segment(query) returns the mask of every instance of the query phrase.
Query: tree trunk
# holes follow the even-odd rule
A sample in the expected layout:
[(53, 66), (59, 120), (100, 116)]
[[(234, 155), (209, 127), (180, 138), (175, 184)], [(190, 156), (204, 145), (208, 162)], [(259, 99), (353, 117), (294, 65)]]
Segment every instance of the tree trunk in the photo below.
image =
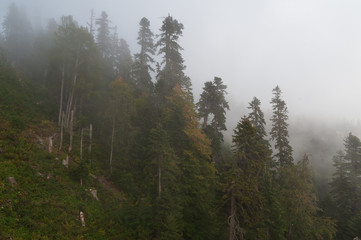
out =
[(158, 165), (158, 194), (160, 198), (161, 194), (162, 188), (161, 183), (161, 167), (162, 166)]
[(82, 127), (81, 132), (80, 147), (80, 158), (82, 161), (82, 156), (83, 142), (83, 129)]
[(65, 67), (63, 64), (62, 72), (61, 87), (60, 100), (59, 113), (58, 122), (58, 126), (60, 126), (61, 125), (62, 117), (63, 99), (63, 93), (64, 85), (65, 71)]
[(91, 158), (92, 142), (92, 130), (93, 132), (92, 124), (90, 124), (89, 129), (89, 162), (91, 166)]
[(202, 128), (205, 129), (207, 125), (208, 119), (208, 115), (207, 113), (204, 117), (203, 125)]
[(229, 220), (228, 219), (229, 225), (229, 240), (235, 240), (236, 238), (236, 225), (235, 216), (236, 212), (235, 205), (235, 199), (234, 194), (232, 189), (231, 198), (231, 206)]
[(60, 128), (61, 126), (60, 137), (59, 152), (61, 151), (62, 147), (63, 139), (64, 123), (65, 119), (65, 115), (64, 111), (62, 111), (61, 118), (61, 123)]
[(73, 84), (71, 92), (71, 96), (70, 94), (67, 108), (68, 117), (67, 115), (67, 122), (69, 122), (69, 118), (71, 118), (70, 113), (71, 113), (70, 109), (73, 109), (73, 102), (76, 85), (77, 77), (77, 71), (79, 59), (79, 58), (78, 54), (77, 57), (75, 61), (73, 77)]
[(73, 120), (74, 116), (74, 110), (71, 111), (70, 126), (70, 139), (68, 152), (70, 153), (72, 149), (73, 135), (73, 124), (74, 118)]
[(114, 141), (115, 127), (115, 115), (113, 118), (112, 130), (111, 141), (111, 146), (110, 159), (109, 163), (110, 167), (110, 172), (112, 175), (112, 166), (113, 150)]
[(92, 146), (92, 133), (93, 129), (92, 124), (90, 124), (89, 129), (89, 154), (91, 154)]

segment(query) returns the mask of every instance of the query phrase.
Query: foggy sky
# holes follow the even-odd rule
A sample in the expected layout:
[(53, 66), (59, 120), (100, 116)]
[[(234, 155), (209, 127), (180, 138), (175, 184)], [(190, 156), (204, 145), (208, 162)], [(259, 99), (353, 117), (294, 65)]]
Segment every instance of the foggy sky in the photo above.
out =
[(228, 115), (229, 120), (228, 124), (232, 129), (241, 116), (248, 113), (247, 107), (254, 95), (258, 97), (266, 114), (270, 112), (271, 107), (269, 103), (272, 97), (272, 90), (277, 84), (282, 88), (284, 99), (288, 106), (291, 124), (301, 117), (322, 122), (343, 121), (360, 125), (361, 110), (361, 1), (311, 0), (269, 0), (249, 1), (235, 0), (220, 1), (206, 0), (125, 0), (121, 1), (111, 0), (98, 1), (94, 0), (21, 0), (16, 1), (2, 0), (0, 4), (0, 16), (2, 21), (11, 2), (27, 8), (28, 18), (34, 22), (43, 22), (52, 17), (59, 21), (61, 15), (73, 15), (80, 25), (85, 25), (89, 21), (91, 8), (99, 16), (102, 10), (107, 12), (112, 25), (118, 25), (118, 34), (127, 41), (133, 54), (138, 51), (136, 40), (141, 17), (147, 17), (150, 21), (154, 33), (158, 33), (164, 17), (169, 14), (184, 24), (184, 32), (179, 44), (184, 48), (183, 55), (187, 67), (186, 73), (192, 80), (196, 101), (205, 81), (211, 81), (215, 75), (221, 77), (228, 88), (231, 111)]

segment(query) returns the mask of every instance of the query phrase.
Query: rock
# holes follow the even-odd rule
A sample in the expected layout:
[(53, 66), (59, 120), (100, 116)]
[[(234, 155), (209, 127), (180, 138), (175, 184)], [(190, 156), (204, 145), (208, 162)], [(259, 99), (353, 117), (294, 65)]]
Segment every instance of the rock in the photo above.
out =
[(97, 190), (92, 188), (88, 189), (90, 190), (90, 192), (95, 199), (99, 201), (98, 197), (97, 196)]
[(8, 180), (11, 184), (13, 188), (14, 187), (18, 185), (14, 177), (8, 177)]
[(84, 214), (81, 210), (80, 213), (79, 213), (82, 226), (85, 227), (85, 223)]
[(69, 162), (69, 158), (67, 155), (66, 159), (63, 159), (62, 162), (63, 165), (68, 168)]

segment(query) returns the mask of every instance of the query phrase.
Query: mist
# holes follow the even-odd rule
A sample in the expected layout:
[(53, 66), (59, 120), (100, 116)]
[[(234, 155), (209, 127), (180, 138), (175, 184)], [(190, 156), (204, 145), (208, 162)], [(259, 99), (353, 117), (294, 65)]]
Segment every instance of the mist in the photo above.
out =
[[(361, 82), (361, 3), (357, 1), (280, 1), (191, 1), (141, 0), (119, 2), (114, 0), (90, 1), (3, 0), (0, 6), (0, 33), (0, 67), (4, 73), (15, 71), (0, 80), (9, 81), (3, 94), (20, 91), (18, 95), (4, 95), (4, 106), (14, 98), (15, 106), (20, 105), (25, 79), (35, 85), (24, 96), (33, 95), (36, 107), (43, 108), (43, 115), (38, 115), (39, 125), (31, 128), (45, 130), (47, 141), (39, 132), (35, 144), (59, 160), (74, 164), (67, 176), (83, 185), (83, 174), (99, 184), (117, 195), (122, 204), (130, 199), (129, 206), (158, 207), (160, 196), (167, 196), (163, 203), (172, 210), (179, 221), (192, 225), (193, 212), (187, 213), (187, 207), (203, 211), (204, 216), (213, 211), (212, 207), (224, 201), (221, 196), (229, 194), (230, 214), (227, 225), (221, 215), (214, 214), (214, 224), (223, 226), (213, 232), (214, 236), (224, 236), (228, 227), (236, 229), (232, 224), (234, 192), (226, 187), (250, 178), (254, 184), (240, 189), (237, 197), (261, 194), (259, 198), (274, 201), (269, 191), (281, 193), (279, 200), (284, 209), (298, 201), (297, 194), (305, 194), (306, 209), (311, 205), (311, 217), (321, 217), (327, 229), (329, 236), (342, 236), (345, 226), (341, 226), (337, 232), (333, 219), (340, 221), (351, 217), (338, 215), (333, 211), (338, 202), (331, 198), (342, 193), (343, 185), (331, 193), (342, 165), (349, 167), (352, 157), (358, 158), (361, 145), (361, 114), (359, 110)], [(160, 41), (153, 60), (141, 72), (139, 57), (140, 19), (148, 21), (156, 43), (161, 38), (165, 19), (173, 22), (183, 34), (175, 37), (176, 53), (179, 61), (177, 67), (167, 69)], [(280, 150), (270, 132), (275, 124), (272, 100), (276, 86), (280, 87), (285, 105), (285, 134), (291, 148), (289, 162), (282, 162), (277, 154)], [(221, 120), (225, 109), (225, 122), (207, 124), (217, 118), (215, 112), (202, 113), (201, 94), (206, 92), (207, 81), (209, 89), (223, 89), (220, 95), (214, 95), (207, 100), (226, 99), (221, 108)], [(17, 5), (22, 21), (18, 26), (22, 33), (7, 39), (6, 23), (8, 8), (13, 2)], [(109, 38), (104, 42), (108, 49), (102, 49), (97, 33), (89, 30), (92, 10), (95, 22), (104, 13), (103, 23), (109, 19)], [(258, 97), (265, 121), (265, 135), (248, 119), (252, 97)], [(13, 127), (25, 128), (27, 116), (15, 115), (7, 105), (0, 113), (9, 118), (0, 123), (0, 130)], [(204, 209), (186, 205), (208, 197), (216, 191), (218, 195)], [(90, 150), (94, 139), (95, 155), (83, 155), (83, 144), (89, 144)], [(187, 187), (195, 187), (191, 192), (192, 202), (170, 198), (189, 194)], [(161, 228), (146, 225), (148, 236), (156, 234)], [(290, 240), (292, 224), (280, 230)], [(339, 162), (334, 159), (340, 149), (346, 153)], [(245, 151), (240, 139), (252, 142)], [(318, 213), (318, 200), (325, 209), (325, 213)], [(351, 181), (361, 188), (361, 183), (350, 176)], [(242, 132), (248, 138), (233, 139)], [(236, 181), (227, 182), (232, 176), (242, 177)], [(252, 153), (249, 161), (256, 164), (247, 164), (247, 152)], [(53, 139), (58, 152), (52, 155)], [(127, 219), (122, 227), (131, 229)], [(150, 213), (142, 213), (146, 223)], [(20, 133), (11, 139), (23, 139)], [(192, 235), (186, 227), (182, 233)], [(64, 31), (68, 26), (74, 35)], [(226, 204), (218, 209), (229, 210)], [(3, 149), (0, 140), (0, 160)], [(273, 181), (278, 187), (267, 185)], [(208, 182), (216, 181), (211, 188)], [(261, 200), (255, 209), (264, 204)], [(216, 86), (216, 77), (221, 79)], [(37, 171), (37, 176), (46, 176)], [(294, 219), (299, 219), (295, 210)], [(192, 88), (187, 85), (190, 78)]]

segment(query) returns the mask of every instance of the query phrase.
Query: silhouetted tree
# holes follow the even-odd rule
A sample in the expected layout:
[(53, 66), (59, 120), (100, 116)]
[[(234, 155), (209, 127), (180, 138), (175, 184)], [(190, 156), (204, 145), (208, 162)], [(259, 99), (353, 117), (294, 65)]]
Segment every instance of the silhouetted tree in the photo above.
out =
[(108, 18), (108, 14), (104, 11), (103, 11), (100, 18), (96, 19), (96, 25), (98, 26), (97, 31), (97, 36), (96, 40), (98, 48), (103, 58), (109, 58), (111, 55), (111, 40), (109, 22)]
[(153, 90), (153, 84), (152, 79), (150, 73), (154, 71), (150, 64), (152, 64), (154, 61), (152, 56), (155, 54), (155, 49), (154, 45), (153, 40), (154, 35), (150, 29), (150, 21), (146, 18), (142, 18), (139, 24), (140, 25), (140, 29), (138, 33), (138, 37), (137, 39), (140, 46), (140, 52), (134, 55), (134, 61), (132, 75), (137, 86), (142, 92), (151, 93)]
[[(226, 117), (226, 110), (229, 110), (229, 105), (225, 98), (227, 86), (223, 84), (222, 79), (218, 77), (215, 77), (213, 83), (212, 81), (206, 82), (199, 100), (198, 105), (199, 117), (203, 119), (202, 127), (206, 134), (211, 139), (213, 152), (212, 152), (214, 160), (218, 157), (219, 159), (221, 143), (223, 142), (223, 136), (222, 131), (227, 130), (225, 125)], [(212, 119), (208, 119), (211, 115)], [(210, 120), (210, 123), (207, 122)]]
[(178, 41), (180, 36), (182, 36), (183, 28), (183, 24), (179, 23), (177, 20), (170, 16), (167, 16), (164, 20), (161, 29), (160, 37), (155, 46), (159, 48), (158, 55), (163, 55), (163, 59), (160, 66), (158, 66), (158, 72), (157, 76), (158, 80), (157, 86), (160, 96), (169, 96), (173, 87), (177, 84), (183, 89), (185, 89), (191, 94), (191, 82), (188, 76), (184, 75), (185, 64), (180, 52), (183, 48), (179, 45)]
[(291, 165), (293, 164), (293, 159), (292, 154), (293, 150), (289, 143), (288, 136), (289, 138), (288, 129), (288, 122), (287, 124), (288, 117), (287, 113), (288, 113), (287, 107), (285, 101), (281, 97), (282, 91), (277, 85), (273, 90), (273, 97), (271, 102), (273, 111), (273, 114), (271, 119), (272, 123), (272, 128), (270, 132), (271, 140), (275, 142), (275, 148), (278, 152), (274, 156), (277, 160), (277, 162), (280, 166)]

